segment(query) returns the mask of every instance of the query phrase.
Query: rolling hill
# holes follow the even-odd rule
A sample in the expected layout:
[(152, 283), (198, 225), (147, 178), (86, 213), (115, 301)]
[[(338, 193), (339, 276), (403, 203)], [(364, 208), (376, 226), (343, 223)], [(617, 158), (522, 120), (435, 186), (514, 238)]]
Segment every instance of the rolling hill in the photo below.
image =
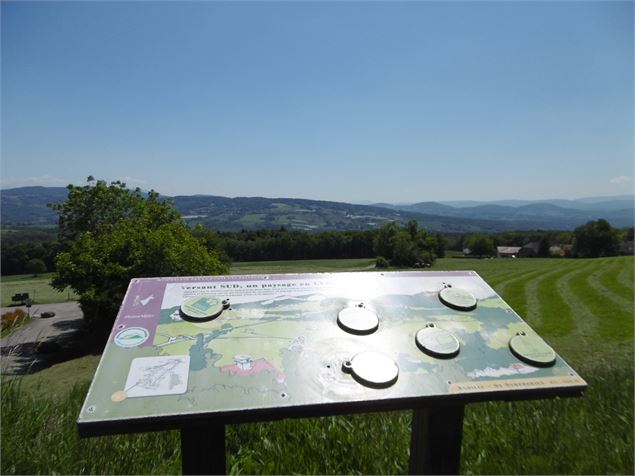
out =
[(513, 223), (538, 224), (538, 228), (553, 229), (571, 229), (590, 220), (604, 218), (616, 227), (633, 226), (634, 218), (633, 199), (621, 198), (599, 202), (592, 202), (560, 200), (533, 202), (520, 201), (480, 202), (466, 202), (470, 205), (458, 206), (452, 206), (447, 203), (429, 202), (421, 202), (416, 204), (395, 206), (387, 204), (377, 204), (385, 207), (406, 212), (414, 212), (438, 215), (449, 217), (499, 221), (509, 224)]
[(308, 231), (372, 229), (391, 221), (404, 223), (413, 218), (430, 231), (465, 232), (492, 231), (506, 229), (506, 224), (493, 220), (459, 219), (410, 211), (393, 210), (387, 208), (336, 202), (286, 198), (239, 197), (235, 198), (208, 196), (175, 196), (172, 201), (188, 223), (201, 223), (208, 227), (221, 230), (235, 231), (243, 229), (278, 228), (282, 226), (288, 228)]
[(66, 199), (68, 191), (66, 187), (52, 187), (32, 186), (1, 190), (0, 193), (0, 204), (1, 210), (0, 219), (3, 226), (10, 225), (34, 225), (38, 226), (56, 224), (56, 214), (46, 205), (49, 203), (56, 203), (64, 201)]
[[(515, 201), (491, 202), (469, 202), (469, 206), (457, 206), (450, 203), (424, 202), (407, 205), (378, 204), (368, 205), (290, 198), (239, 197), (233, 198), (208, 195), (185, 195), (170, 197), (185, 220), (192, 225), (198, 223), (217, 230), (229, 231), (284, 227), (291, 229), (311, 231), (372, 229), (391, 221), (403, 223), (415, 218), (426, 230), (441, 232), (490, 232), (507, 230), (540, 229), (571, 229), (592, 219), (605, 218), (615, 227), (633, 226), (633, 200), (625, 197), (608, 197), (604, 200), (576, 201), (559, 200), (535, 202)], [(56, 203), (66, 199), (67, 189), (62, 187), (23, 187), (0, 191), (2, 226), (36, 226), (55, 225), (57, 216), (47, 207), (47, 203)], [(556, 203), (569, 205), (564, 207)]]

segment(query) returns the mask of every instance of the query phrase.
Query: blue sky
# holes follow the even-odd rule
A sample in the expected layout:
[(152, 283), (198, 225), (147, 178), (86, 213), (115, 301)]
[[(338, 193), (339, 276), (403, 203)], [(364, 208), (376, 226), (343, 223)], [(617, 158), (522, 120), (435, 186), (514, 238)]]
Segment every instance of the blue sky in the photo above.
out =
[(83, 184), (88, 174), (171, 195), (198, 193), (229, 196), (294, 197), (346, 201), (416, 202), (429, 200), (570, 198), (633, 193), (633, 2), (233, 2), (43, 2), (2, 2), (2, 186)]

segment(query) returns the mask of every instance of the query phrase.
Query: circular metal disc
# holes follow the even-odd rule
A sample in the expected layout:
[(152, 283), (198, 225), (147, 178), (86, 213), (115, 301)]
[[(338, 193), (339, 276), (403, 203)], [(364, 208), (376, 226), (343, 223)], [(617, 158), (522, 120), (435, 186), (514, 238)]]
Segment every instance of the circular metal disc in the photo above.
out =
[(203, 322), (211, 320), (221, 314), (223, 308), (223, 304), (222, 300), (216, 297), (202, 295), (204, 296), (195, 296), (187, 299), (182, 303), (180, 308), (181, 314), (186, 320), (190, 320), (198, 322)]
[(556, 359), (555, 351), (538, 336), (532, 335), (518, 334), (510, 339), (509, 346), (512, 353), (517, 357), (527, 363), (537, 366), (547, 367), (553, 365)]
[(416, 344), (423, 352), (434, 357), (445, 358), (450, 358), (459, 354), (460, 346), (458, 339), (452, 334), (446, 330), (435, 327), (425, 327), (417, 332), (416, 337)]
[(370, 387), (381, 388), (387, 387), (392, 385), (396, 382), (399, 372), (398, 366), (394, 360), (387, 356), (381, 353), (370, 351), (366, 351), (357, 354), (352, 358), (348, 367), (354, 378), (362, 384)]
[(369, 334), (377, 330), (379, 323), (379, 319), (375, 313), (365, 308), (355, 306), (357, 307), (352, 307), (346, 308), (339, 312), (337, 321), (341, 328), (350, 333), (357, 334)]
[(476, 298), (469, 292), (463, 289), (451, 287), (447, 287), (440, 291), (439, 296), (440, 301), (447, 306), (454, 309), (464, 311), (470, 311), (476, 308), (477, 304)]

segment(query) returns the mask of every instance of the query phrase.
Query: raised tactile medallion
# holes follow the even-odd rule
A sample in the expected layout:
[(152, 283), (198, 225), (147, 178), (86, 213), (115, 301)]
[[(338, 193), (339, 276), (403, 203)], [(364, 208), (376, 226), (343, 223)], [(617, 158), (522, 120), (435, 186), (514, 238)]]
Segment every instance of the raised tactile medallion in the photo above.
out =
[(186, 299), (181, 305), (180, 309), (182, 317), (186, 320), (189, 320), (197, 322), (203, 322), (211, 320), (220, 315), (223, 309), (223, 301), (217, 297), (209, 296), (197, 296)]
[(360, 383), (366, 386), (377, 388), (383, 388), (391, 386), (397, 381), (399, 373), (399, 368), (394, 360), (382, 353), (370, 351), (365, 351), (357, 354), (349, 361), (343, 363), (343, 371), (350, 373)]
[(339, 312), (337, 321), (340, 327), (349, 333), (363, 335), (373, 333), (379, 327), (379, 320), (376, 314), (359, 304), (358, 306), (350, 307), (344, 309)]
[(476, 298), (469, 292), (463, 289), (452, 287), (446, 287), (440, 291), (439, 296), (440, 301), (447, 306), (453, 309), (463, 311), (470, 311), (476, 308), (477, 304)]
[(451, 358), (459, 354), (460, 348), (459, 342), (453, 334), (443, 329), (438, 328), (433, 325), (430, 325), (418, 331), (415, 338), (416, 343), (420, 350), (431, 356), (439, 358)]
[(544, 367), (552, 366), (556, 360), (556, 352), (537, 335), (530, 335), (520, 332), (509, 340), (509, 348), (514, 355), (525, 362), (535, 366)]

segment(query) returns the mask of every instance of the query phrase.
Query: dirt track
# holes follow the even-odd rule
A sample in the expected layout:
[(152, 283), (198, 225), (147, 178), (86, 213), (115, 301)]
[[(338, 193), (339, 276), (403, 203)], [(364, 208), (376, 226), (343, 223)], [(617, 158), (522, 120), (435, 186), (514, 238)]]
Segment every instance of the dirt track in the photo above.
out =
[[(0, 367), (2, 375), (21, 375), (35, 372), (54, 364), (72, 358), (77, 351), (77, 347), (74, 343), (82, 323), (82, 313), (77, 302), (68, 302), (64, 303), (35, 305), (31, 309), (31, 316), (36, 316), (31, 323), (18, 329), (10, 335), (0, 340), (2, 358)], [(55, 313), (55, 317), (47, 318), (36, 317), (47, 311)], [(16, 307), (9, 307), (0, 309), (1, 313), (16, 309)], [(18, 307), (26, 311), (25, 306)]]

